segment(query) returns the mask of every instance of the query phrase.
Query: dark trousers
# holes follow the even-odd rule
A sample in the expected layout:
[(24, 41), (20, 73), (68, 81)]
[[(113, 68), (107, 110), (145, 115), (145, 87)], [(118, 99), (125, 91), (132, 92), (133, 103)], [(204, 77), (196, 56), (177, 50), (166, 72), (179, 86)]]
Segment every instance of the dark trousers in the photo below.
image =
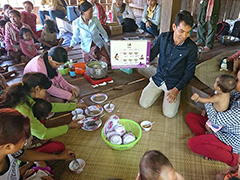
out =
[[(206, 45), (207, 47), (212, 48), (214, 43), (215, 36), (217, 28), (217, 24), (219, 16), (221, 3), (221, 0), (215, 0), (212, 14), (211, 19), (210, 21), (206, 22), (206, 13), (208, 4), (208, 0), (206, 1), (202, 1), (202, 3), (200, 3), (198, 15), (197, 19), (198, 23), (197, 34), (197, 43), (200, 44)], [(206, 28), (208, 28), (207, 35), (206, 34)]]
[(49, 15), (51, 19), (54, 20), (56, 19), (56, 17), (63, 19), (66, 15), (63, 11), (59, 10), (44, 11), (40, 11), (39, 9), (39, 14), (42, 25), (44, 25), (44, 22), (46, 18), (46, 14), (48, 17)]
[(154, 25), (156, 24), (151, 24), (151, 27), (146, 28), (146, 24), (145, 23), (141, 21), (140, 24), (140, 28), (146, 32), (147, 32), (155, 36), (156, 38), (159, 34), (158, 26)]
[(123, 23), (120, 24), (123, 26), (123, 32), (135, 32), (136, 31), (138, 27), (134, 19), (129, 18), (125, 18)]

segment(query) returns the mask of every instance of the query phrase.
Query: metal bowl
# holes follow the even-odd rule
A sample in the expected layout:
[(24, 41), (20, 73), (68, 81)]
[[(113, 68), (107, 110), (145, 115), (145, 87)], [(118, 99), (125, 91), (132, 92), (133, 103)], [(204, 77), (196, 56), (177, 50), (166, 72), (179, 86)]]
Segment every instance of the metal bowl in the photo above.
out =
[(218, 39), (220, 43), (228, 45), (233, 45), (240, 42), (240, 39), (237, 37), (232, 36), (228, 35), (222, 35), (224, 36), (219, 36)]
[(106, 62), (95, 60), (97, 59), (93, 59), (87, 63), (86, 66), (86, 72), (89, 77), (96, 79), (100, 79), (106, 77), (108, 70), (108, 66)]

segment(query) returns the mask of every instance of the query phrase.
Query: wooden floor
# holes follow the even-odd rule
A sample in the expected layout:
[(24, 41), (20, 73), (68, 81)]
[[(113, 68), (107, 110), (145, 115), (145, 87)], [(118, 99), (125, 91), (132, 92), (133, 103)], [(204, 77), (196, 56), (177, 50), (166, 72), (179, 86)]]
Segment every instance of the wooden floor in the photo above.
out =
[[(143, 78), (144, 77), (134, 71), (133, 75), (128, 75), (124, 73), (119, 70), (109, 70), (109, 74), (113, 77), (114, 83), (112, 84), (108, 84), (104, 87), (92, 88), (90, 83), (81, 75), (77, 75), (77, 79), (71, 79), (68, 74), (63, 77), (69, 81), (69, 82), (78, 86), (82, 92), (81, 95), (82, 98), (86, 97), (94, 93), (101, 92), (106, 92), (116, 94), (112, 97), (118, 97), (129, 91), (129, 92), (133, 92), (129, 90), (133, 87), (133, 91), (140, 88), (144, 87), (148, 80)], [(211, 58), (223, 52), (224, 52), (236, 49), (236, 51), (240, 49), (240, 45), (239, 43), (233, 46), (229, 46), (221, 44), (216, 40), (213, 49), (207, 52), (203, 52), (200, 59), (196, 62), (198, 64)], [(16, 70), (18, 73), (18, 75), (11, 77), (7, 79), (7, 83), (10, 85), (16, 82), (20, 82), (25, 64), (21, 63), (16, 63), (12, 60), (6, 60), (1, 63), (1, 66), (10, 65), (9, 70)], [(74, 51), (69, 52), (68, 59), (72, 59), (76, 62), (83, 62), (83, 57), (82, 52), (79, 45), (72, 50)], [(213, 92), (210, 88), (203, 84), (195, 77), (191, 80), (190, 85), (198, 89), (207, 93)], [(110, 37), (111, 40), (122, 39), (125, 37), (130, 37), (137, 36), (141, 39), (145, 39), (152, 40), (152, 37), (147, 37), (146, 34), (142, 34), (135, 32), (137, 33), (126, 33), (122, 35)], [(126, 84), (137, 80), (141, 80), (140, 81), (131, 85)], [(119, 89), (119, 85), (121, 90), (115, 90)]]

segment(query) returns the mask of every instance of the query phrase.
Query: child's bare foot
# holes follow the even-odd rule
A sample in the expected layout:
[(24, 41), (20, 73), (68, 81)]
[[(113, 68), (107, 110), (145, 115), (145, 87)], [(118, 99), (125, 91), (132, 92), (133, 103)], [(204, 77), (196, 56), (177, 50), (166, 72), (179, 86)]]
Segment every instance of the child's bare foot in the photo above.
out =
[(206, 160), (213, 161), (215, 159), (210, 158), (205, 156), (204, 159)]
[(35, 162), (36, 166), (39, 167), (43, 168), (47, 166), (47, 165), (45, 161), (39, 161)]

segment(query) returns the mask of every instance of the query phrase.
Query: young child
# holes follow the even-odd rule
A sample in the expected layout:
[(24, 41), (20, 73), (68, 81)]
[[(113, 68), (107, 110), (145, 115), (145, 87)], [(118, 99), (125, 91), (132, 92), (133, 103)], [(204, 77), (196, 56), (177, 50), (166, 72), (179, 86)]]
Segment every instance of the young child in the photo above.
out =
[(52, 104), (49, 102), (43, 99), (38, 98), (34, 98), (35, 103), (32, 107), (32, 109), (34, 116), (44, 124), (46, 123), (46, 118), (49, 114), (50, 113), (51, 113), (52, 108)]
[(182, 175), (175, 171), (174, 167), (166, 156), (160, 152), (156, 150), (150, 150), (145, 153), (142, 158), (139, 165), (140, 169), (140, 171), (136, 179), (137, 180), (184, 180), (184, 178), (182, 176)]
[(65, 151), (60, 154), (52, 154), (40, 153), (35, 151), (27, 150), (22, 149), (26, 141), (30, 136), (31, 132), (30, 131), (30, 121), (28, 117), (23, 115), (16, 110), (9, 108), (2, 108), (0, 111), (0, 155), (1, 153), (0, 162), (1, 162), (0, 167), (0, 179), (9, 180), (16, 179), (20, 179), (20, 174), (19, 169), (16, 158), (24, 162), (29, 161), (49, 160), (60, 159), (67, 159), (73, 156), (74, 152), (70, 150)]
[(116, 0), (116, 2), (112, 4), (111, 10), (113, 18), (113, 21), (117, 21), (118, 23), (122, 25), (123, 29), (123, 32), (135, 32), (138, 27), (136, 24), (135, 19), (135, 17), (131, 9), (128, 4), (124, 3), (123, 4), (123, 0)]
[[(213, 107), (217, 110), (215, 111), (221, 112), (227, 110), (229, 106), (230, 98), (230, 93), (236, 86), (236, 81), (234, 77), (226, 74), (223, 74), (216, 78), (214, 85), (215, 93), (215, 95), (213, 96), (208, 98), (204, 98), (200, 97), (197, 93), (194, 93), (191, 98), (192, 100), (196, 102), (207, 103), (213, 103)], [(222, 126), (212, 124), (209, 120), (206, 123), (206, 128), (208, 131), (209, 132), (213, 131), (215, 132), (219, 131), (222, 127)], [(210, 129), (208, 128), (211, 128), (211, 131)]]
[(3, 9), (3, 18), (6, 22), (10, 21), (9, 14), (9, 12), (13, 9), (11, 5), (7, 4), (5, 4), (2, 9)]
[(159, 4), (158, 5), (157, 0), (147, 0), (147, 4), (145, 5), (142, 17), (142, 21), (140, 22), (140, 26), (142, 30), (151, 34), (156, 37), (159, 35), (160, 21), (161, 12), (161, 8)]
[(34, 7), (32, 2), (30, 1), (24, 1), (23, 3), (24, 11), (21, 12), (21, 18), (22, 22), (28, 24), (31, 28), (32, 32), (35, 34), (37, 39), (39, 39), (41, 35), (41, 31), (36, 31), (36, 23), (37, 15), (32, 12), (32, 11)]
[(21, 28), (19, 34), (20, 38), (20, 42), (19, 42), (21, 50), (24, 55), (26, 55), (26, 60), (27, 62), (38, 54), (38, 52), (36, 48), (34, 43), (32, 31), (28, 28)]
[[(40, 152), (51, 153), (57, 153), (61, 152), (65, 150), (65, 145), (62, 143), (58, 141), (51, 141), (51, 139), (47, 140), (41, 140), (37, 138), (34, 136), (32, 136), (30, 140), (29, 138), (27, 149), (32, 149)], [(43, 124), (45, 125), (46, 123), (46, 118), (51, 112), (52, 108), (52, 104), (49, 102), (43, 99), (38, 98), (34, 98), (35, 103), (34, 104), (32, 107), (32, 111), (34, 116)]]
[(64, 39), (63, 38), (57, 39), (57, 32), (56, 25), (55, 21), (50, 19), (46, 19), (44, 24), (44, 28), (41, 34), (41, 37), (37, 40), (43, 44), (45, 49), (49, 49), (53, 47), (54, 46), (60, 46), (62, 43)]
[(6, 21), (3, 19), (1, 19), (0, 22), (0, 49), (5, 49), (4, 37), (5, 35), (5, 27)]

